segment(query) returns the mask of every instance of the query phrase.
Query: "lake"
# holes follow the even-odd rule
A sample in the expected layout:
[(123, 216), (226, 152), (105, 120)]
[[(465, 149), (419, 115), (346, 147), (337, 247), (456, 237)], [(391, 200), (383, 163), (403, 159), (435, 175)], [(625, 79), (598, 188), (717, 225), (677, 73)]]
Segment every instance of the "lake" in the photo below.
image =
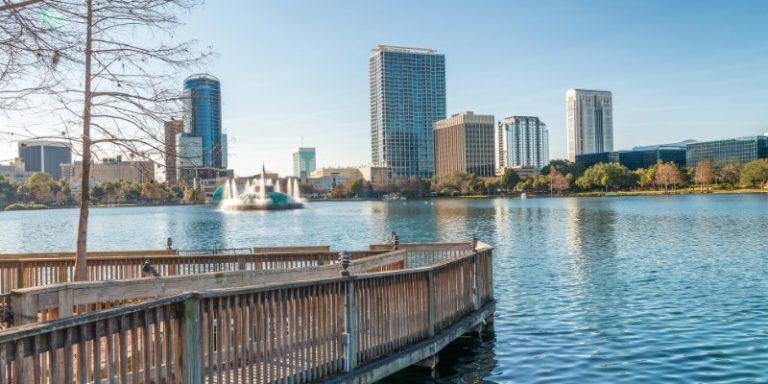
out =
[[(386, 241), (393, 230), (406, 242), (469, 240), (474, 234), (495, 247), (495, 294), (498, 302), (494, 331), (479, 339), (466, 338), (453, 343), (441, 355), (437, 382), (458, 383), (489, 382), (541, 383), (768, 382), (768, 249), (766, 241), (767, 195), (689, 195), (683, 196), (461, 200), (441, 199), (422, 201), (308, 203), (308, 209), (292, 211), (223, 213), (210, 206), (109, 208), (91, 210), (89, 250), (153, 249), (164, 248), (167, 236), (173, 238), (175, 248), (188, 249), (269, 245), (330, 244), (336, 249), (364, 249), (368, 243)], [(74, 248), (77, 213), (75, 209), (0, 212), (0, 252), (70, 251)], [(394, 383), (418, 383), (435, 382), (416, 370), (406, 370), (384, 381)]]

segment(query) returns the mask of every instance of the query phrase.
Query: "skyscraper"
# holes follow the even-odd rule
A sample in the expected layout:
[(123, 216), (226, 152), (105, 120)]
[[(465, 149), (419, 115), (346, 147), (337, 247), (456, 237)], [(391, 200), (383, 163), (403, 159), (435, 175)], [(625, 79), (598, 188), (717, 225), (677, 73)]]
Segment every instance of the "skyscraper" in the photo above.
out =
[(575, 161), (576, 155), (613, 151), (613, 129), (612, 96), (610, 91), (571, 89), (566, 92), (568, 161)]
[(388, 167), (397, 175), (405, 177), (415, 176), (424, 177), (431, 177), (435, 170), (434, 158), (433, 123), (446, 117), (445, 64), (445, 57), (433, 50), (380, 45), (374, 48), (369, 63), (372, 165), (380, 167)]
[(293, 176), (300, 178), (302, 182), (306, 183), (312, 171), (316, 170), (316, 155), (315, 148), (304, 147), (300, 147), (297, 152), (293, 152)]
[(61, 178), (61, 164), (70, 164), (72, 161), (72, 151), (70, 145), (64, 142), (41, 140), (32, 140), (19, 143), (18, 148), (19, 158), (24, 162), (24, 170), (27, 172), (45, 172), (52, 176), (53, 179), (57, 180)]
[(512, 116), (506, 118), (498, 123), (496, 133), (496, 146), (495, 151), (497, 164), (499, 168), (522, 166), (534, 166), (537, 170), (549, 163), (548, 144), (548, 132), (546, 126), (538, 117), (528, 116)]
[(216, 169), (223, 169), (226, 162), (222, 158), (223, 151), (221, 115), (221, 100), (220, 83), (218, 79), (210, 75), (203, 74), (189, 76), (184, 82), (184, 100), (185, 104), (184, 127), (184, 132), (190, 136), (201, 138), (202, 146), (202, 167)]
[(494, 156), (494, 125), (495, 119), (493, 115), (476, 115), (471, 111), (467, 111), (436, 122), (434, 127), (435, 147), (435, 171), (437, 175), (448, 175), (454, 173), (472, 173), (482, 177), (491, 177), (495, 175)]
[(177, 184), (178, 178), (177, 163), (177, 149), (176, 136), (183, 132), (183, 122), (180, 120), (172, 120), (164, 123), (165, 132), (165, 171), (166, 181), (169, 185), (173, 185)]

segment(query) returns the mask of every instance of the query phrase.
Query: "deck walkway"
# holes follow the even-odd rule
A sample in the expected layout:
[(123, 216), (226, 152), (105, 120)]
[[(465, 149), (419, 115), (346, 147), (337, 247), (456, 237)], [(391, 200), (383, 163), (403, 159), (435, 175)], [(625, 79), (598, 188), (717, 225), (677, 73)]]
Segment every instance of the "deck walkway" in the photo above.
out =
[(161, 269), (167, 276), (149, 279), (57, 284), (12, 290), (8, 299), (14, 326), (0, 333), (0, 384), (75, 383), (370, 383), (429, 357), (460, 336), (491, 320), (495, 307), (492, 286), (492, 248), (484, 243), (469, 242), (446, 244), (381, 244), (350, 257), (351, 263), (343, 263), (350, 275), (342, 275), (342, 266), (329, 257), (314, 259), (294, 268), (256, 269), (246, 259), (223, 271), (173, 276), (169, 267)]

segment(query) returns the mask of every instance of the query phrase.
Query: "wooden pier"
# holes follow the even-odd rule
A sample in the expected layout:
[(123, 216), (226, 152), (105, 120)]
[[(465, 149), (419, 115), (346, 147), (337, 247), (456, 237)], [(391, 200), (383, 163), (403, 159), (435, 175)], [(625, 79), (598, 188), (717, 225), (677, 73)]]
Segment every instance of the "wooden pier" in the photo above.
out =
[[(344, 254), (343, 263), (329, 248), (251, 249), (248, 254), (184, 256), (180, 254), (100, 255), (89, 260), (89, 276), (95, 281), (70, 283), (72, 261), (67, 257), (0, 255), (0, 277), (4, 278), (0, 293), (12, 316), (12, 327), (0, 332), (0, 384), (169, 383), (370, 383), (431, 357), (456, 338), (492, 321), (495, 304), (493, 293), (492, 248), (480, 241), (442, 244), (378, 244), (365, 251)], [(147, 258), (162, 276), (136, 280), (135, 275)], [(14, 284), (4, 280), (13, 275)]]

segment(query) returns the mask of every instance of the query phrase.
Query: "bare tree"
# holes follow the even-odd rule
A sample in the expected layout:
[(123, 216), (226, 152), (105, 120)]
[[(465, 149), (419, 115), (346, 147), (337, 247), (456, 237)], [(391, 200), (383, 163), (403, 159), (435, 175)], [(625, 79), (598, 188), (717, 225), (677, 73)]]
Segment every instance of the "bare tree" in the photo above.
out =
[(674, 164), (663, 163), (659, 163), (657, 170), (655, 174), (655, 181), (657, 185), (663, 185), (665, 193), (668, 191), (668, 186), (673, 185), (677, 185), (682, 183), (682, 177), (680, 174), (680, 172)]
[(548, 176), (550, 187), (550, 196), (555, 191), (561, 192), (561, 191), (569, 188), (570, 184), (568, 179), (559, 172), (555, 166), (550, 166), (550, 170)]
[(712, 184), (714, 180), (714, 170), (712, 162), (709, 160), (705, 160), (697, 163), (695, 170), (694, 181), (701, 187), (707, 186)]
[[(32, 109), (58, 122), (62, 126), (60, 130), (42, 133), (28, 126), (4, 133), (17, 138), (59, 138), (70, 141), (82, 157), (81, 197), (76, 248), (75, 280), (87, 280), (86, 260), (90, 188), (90, 171), (92, 160), (100, 152), (123, 152), (144, 159), (159, 159), (163, 148), (163, 123), (181, 112), (181, 98), (178, 74), (205, 60), (211, 53), (193, 49), (194, 42), (164, 43), (173, 40), (173, 32), (181, 23), (179, 15), (191, 11), (201, 0), (31, 0), (14, 2), (2, 0), (0, 20), (3, 36), (0, 41), (13, 40), (10, 31), (21, 37), (23, 44), (13, 44), (7, 67), (19, 83), (28, 82), (29, 73), (42, 74), (32, 87), (17, 87), (6, 92), (10, 99), (29, 98), (41, 101)], [(29, 64), (44, 58), (49, 65), (29, 70)], [(39, 15), (48, 15), (49, 21), (39, 19)]]

